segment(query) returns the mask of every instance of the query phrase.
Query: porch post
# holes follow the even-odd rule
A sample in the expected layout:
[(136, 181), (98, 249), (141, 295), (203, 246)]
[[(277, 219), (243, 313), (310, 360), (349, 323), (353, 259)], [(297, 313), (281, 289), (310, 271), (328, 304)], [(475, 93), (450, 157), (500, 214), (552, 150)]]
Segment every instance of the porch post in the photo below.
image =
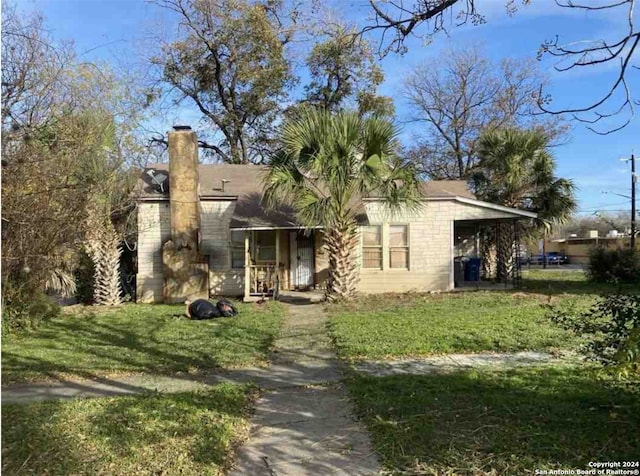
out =
[(279, 293), (280, 281), (281, 276), (280, 275), (280, 230), (276, 228), (275, 233), (275, 259), (276, 263), (275, 270), (275, 278), (278, 285), (278, 290), (275, 290), (274, 299), (278, 299), (277, 293)]
[(251, 264), (249, 248), (249, 240), (250, 232), (245, 230), (245, 240), (244, 244), (245, 258), (245, 269), (244, 292), (244, 298), (248, 299), (250, 295), (250, 291), (251, 271), (250, 266)]

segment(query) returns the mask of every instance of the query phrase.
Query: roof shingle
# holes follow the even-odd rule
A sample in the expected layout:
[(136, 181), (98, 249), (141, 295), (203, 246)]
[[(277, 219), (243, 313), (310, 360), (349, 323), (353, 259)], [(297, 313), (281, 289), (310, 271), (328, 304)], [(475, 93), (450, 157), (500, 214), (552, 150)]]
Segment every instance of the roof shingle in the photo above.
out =
[[(300, 226), (295, 218), (293, 207), (283, 206), (276, 211), (267, 211), (261, 204), (263, 178), (267, 170), (267, 166), (253, 165), (223, 164), (200, 164), (199, 169), (199, 192), (201, 199), (237, 198), (238, 202), (231, 224), (231, 228), (268, 227), (288, 228)], [(474, 195), (469, 191), (466, 181), (428, 181), (422, 182), (421, 187), (425, 198), (450, 198), (459, 197), (475, 199)], [(169, 167), (167, 163), (148, 165), (141, 176), (136, 188), (136, 197), (142, 200), (167, 199), (170, 193), (160, 193), (149, 183), (141, 177), (147, 177), (146, 172), (151, 169), (158, 171), (168, 171)]]

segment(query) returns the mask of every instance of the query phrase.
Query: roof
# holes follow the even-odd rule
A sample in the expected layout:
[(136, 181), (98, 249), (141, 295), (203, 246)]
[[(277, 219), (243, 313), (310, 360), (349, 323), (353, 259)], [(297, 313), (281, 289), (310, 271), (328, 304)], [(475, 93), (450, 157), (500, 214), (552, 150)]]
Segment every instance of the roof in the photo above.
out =
[[(200, 194), (201, 198), (238, 197), (252, 193), (260, 193), (262, 189), (262, 177), (266, 172), (268, 167), (263, 165), (217, 164), (200, 164), (199, 169)], [(456, 197), (456, 196), (474, 199), (475, 197), (468, 188), (467, 183), (461, 180), (443, 180), (439, 181), (428, 181), (422, 182), (422, 190), (426, 198)], [(161, 194), (155, 191), (153, 187), (144, 180), (140, 180), (137, 187), (137, 198), (156, 198), (168, 197), (168, 194)], [(168, 163), (147, 165), (145, 172), (150, 169), (161, 171), (169, 171)], [(225, 180), (224, 191), (222, 189), (222, 180)]]
[(421, 183), (422, 192), (426, 198), (447, 198), (460, 197), (472, 199), (476, 198), (473, 193), (469, 190), (467, 182), (460, 180), (439, 180), (437, 181), (426, 181)]
[(267, 210), (262, 204), (262, 194), (255, 192), (239, 195), (230, 224), (230, 228), (235, 229), (301, 228), (303, 226), (296, 220), (295, 211), (291, 206), (283, 205), (278, 206), (276, 210)]
[[(201, 164), (198, 169), (200, 190), (200, 198), (206, 198), (227, 197), (231, 198), (253, 193), (259, 193), (262, 189), (262, 174), (266, 173), (267, 166), (253, 165), (225, 164)], [(152, 198), (159, 199), (163, 197), (168, 198), (168, 194), (159, 193), (148, 183), (141, 179), (137, 186), (138, 198)], [(149, 164), (142, 175), (143, 178), (146, 172), (151, 169), (161, 171), (169, 171), (169, 163)], [(223, 189), (222, 180), (226, 181)]]
[(537, 213), (519, 209), (508, 207), (501, 205), (483, 201), (475, 199), (476, 198), (471, 199), (464, 197), (459, 196), (454, 199), (461, 203), (472, 205), (503, 212), (518, 216), (529, 218), (537, 218)]
[[(272, 211), (268, 211), (261, 205), (262, 191), (262, 180), (268, 166), (229, 164), (200, 164), (199, 171), (200, 200), (236, 199), (237, 204), (230, 224), (231, 228), (299, 228), (303, 226), (297, 222), (292, 206), (283, 205)], [(531, 216), (535, 214), (478, 201), (469, 189), (465, 181), (445, 180), (441, 181), (426, 181), (421, 184), (422, 192), (427, 200), (454, 199), (468, 203), (472, 200), (475, 205), (508, 210), (522, 216)], [(137, 185), (135, 193), (138, 200), (147, 201), (168, 200), (170, 194), (166, 191), (160, 193), (150, 180), (149, 170), (168, 172), (169, 163), (147, 165)]]

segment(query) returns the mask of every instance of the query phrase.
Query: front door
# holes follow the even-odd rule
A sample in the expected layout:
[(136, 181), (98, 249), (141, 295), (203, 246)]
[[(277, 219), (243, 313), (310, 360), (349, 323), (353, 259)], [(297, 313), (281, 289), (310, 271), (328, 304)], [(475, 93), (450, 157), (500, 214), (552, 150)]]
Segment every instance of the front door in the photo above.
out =
[(298, 232), (290, 232), (289, 240), (290, 246), (290, 264), (291, 282), (293, 288), (307, 288), (313, 285), (313, 260), (314, 250), (312, 236), (307, 236)]

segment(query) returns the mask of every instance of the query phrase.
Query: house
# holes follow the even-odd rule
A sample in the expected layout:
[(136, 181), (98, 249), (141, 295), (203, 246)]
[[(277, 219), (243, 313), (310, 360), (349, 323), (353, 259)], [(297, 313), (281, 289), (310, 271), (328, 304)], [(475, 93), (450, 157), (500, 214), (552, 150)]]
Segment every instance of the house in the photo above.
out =
[[(321, 289), (327, 278), (328, 257), (323, 246), (323, 231), (321, 227), (304, 227), (296, 219), (293, 208), (285, 205), (275, 210), (267, 210), (261, 203), (264, 166), (223, 164), (198, 166), (196, 136), (189, 128), (180, 127), (169, 133), (169, 164), (150, 165), (143, 173), (137, 189), (138, 227), (137, 302), (180, 302), (196, 296), (224, 295), (250, 298), (274, 294), (281, 290)], [(519, 249), (517, 221), (534, 218), (536, 214), (477, 200), (462, 181), (431, 181), (422, 183), (425, 205), (419, 212), (390, 214), (377, 198), (362, 199), (360, 224), (359, 289), (362, 293), (447, 291), (482, 279), (476, 258), (481, 257), (484, 237), (491, 235), (514, 251)], [(502, 281), (517, 279), (517, 259), (508, 266), (504, 263)]]

